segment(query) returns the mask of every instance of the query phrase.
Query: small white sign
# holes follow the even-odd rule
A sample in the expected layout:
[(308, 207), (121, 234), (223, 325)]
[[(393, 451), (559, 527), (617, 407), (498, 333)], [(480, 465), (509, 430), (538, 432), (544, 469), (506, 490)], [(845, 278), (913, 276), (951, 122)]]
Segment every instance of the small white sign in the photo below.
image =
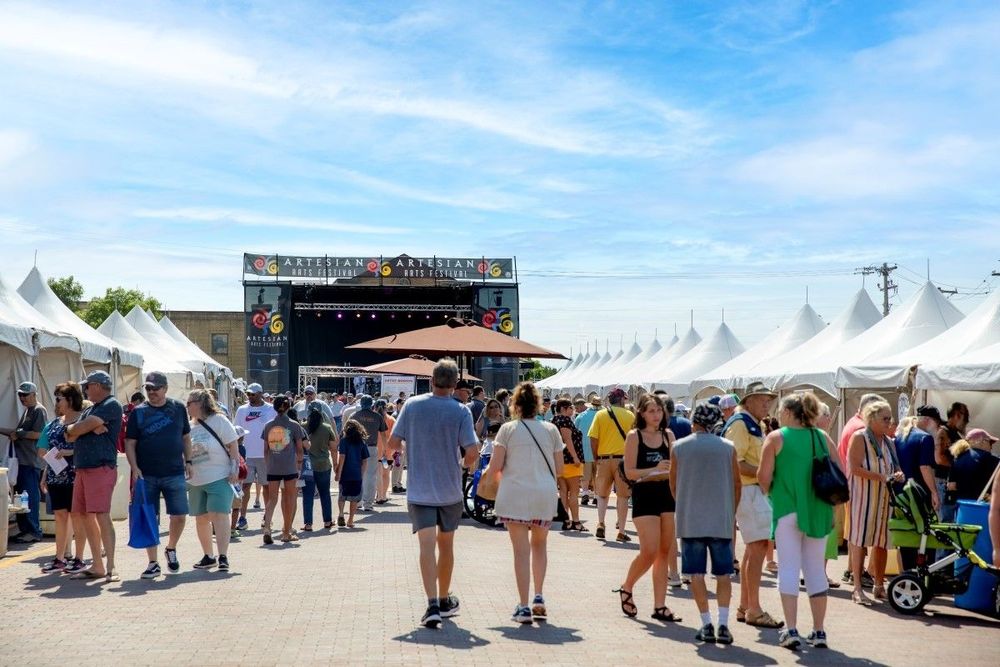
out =
[(415, 389), (415, 376), (391, 375), (381, 375), (381, 394), (396, 397), (400, 392), (404, 392), (407, 397), (412, 396)]

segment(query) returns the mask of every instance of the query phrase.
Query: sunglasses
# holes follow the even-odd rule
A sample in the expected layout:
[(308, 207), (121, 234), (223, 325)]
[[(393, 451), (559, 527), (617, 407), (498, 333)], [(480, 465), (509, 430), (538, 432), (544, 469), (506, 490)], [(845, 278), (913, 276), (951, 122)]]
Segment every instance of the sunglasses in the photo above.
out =
[(18, 397), (22, 399), (27, 397), (31, 395), (27, 393), (22, 393), (18, 392), (17, 395)]
[(64, 400), (66, 399), (62, 396), (58, 394), (54, 395), (54, 400), (57, 401)]

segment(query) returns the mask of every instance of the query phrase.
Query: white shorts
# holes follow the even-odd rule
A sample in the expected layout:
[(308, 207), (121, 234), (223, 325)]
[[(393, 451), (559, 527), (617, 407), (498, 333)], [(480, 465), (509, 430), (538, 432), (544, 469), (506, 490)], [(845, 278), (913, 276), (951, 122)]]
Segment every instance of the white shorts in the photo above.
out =
[(241, 482), (244, 484), (252, 484), (255, 480), (260, 483), (266, 485), (267, 483), (267, 477), (265, 465), (265, 458), (247, 458), (246, 461), (248, 472), (247, 478)]
[(770, 502), (758, 485), (747, 485), (742, 487), (741, 497), (736, 514), (736, 519), (744, 544), (770, 539), (772, 527), (772, 508)]

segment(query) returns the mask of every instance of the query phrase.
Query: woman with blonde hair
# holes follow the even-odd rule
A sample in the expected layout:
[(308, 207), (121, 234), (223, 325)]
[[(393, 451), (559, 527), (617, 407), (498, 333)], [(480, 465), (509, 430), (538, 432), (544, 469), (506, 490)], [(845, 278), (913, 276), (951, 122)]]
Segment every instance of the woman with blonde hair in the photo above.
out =
[(847, 466), (849, 470), (850, 496), (850, 525), (848, 538), (854, 585), (852, 600), (858, 605), (871, 606), (871, 602), (862, 589), (862, 570), (868, 548), (873, 549), (873, 598), (885, 601), (884, 576), (887, 556), (890, 484), (902, 481), (904, 475), (899, 469), (892, 439), (893, 413), (889, 403), (879, 400), (867, 404), (860, 415), (867, 426), (850, 436), (847, 452)]
[[(515, 390), (512, 400), (514, 420), (501, 425), (496, 437), (492, 457), (485, 475), (502, 475), (495, 503), (495, 511), (498, 521), (506, 525), (513, 550), (515, 576), (519, 599), (512, 620), (522, 623), (531, 623), (533, 619), (544, 620), (548, 616), (542, 591), (547, 567), (547, 535), (558, 505), (557, 479), (563, 472), (562, 443), (557, 426), (536, 420), (541, 404), (541, 396), (533, 383), (523, 382)], [(528, 606), (529, 572), (533, 576), (535, 593), (531, 607)]]

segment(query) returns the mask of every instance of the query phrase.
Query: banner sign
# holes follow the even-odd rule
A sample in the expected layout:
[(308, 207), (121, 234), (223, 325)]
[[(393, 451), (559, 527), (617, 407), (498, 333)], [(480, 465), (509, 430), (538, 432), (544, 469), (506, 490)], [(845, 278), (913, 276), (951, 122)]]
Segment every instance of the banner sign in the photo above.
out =
[(406, 397), (413, 396), (415, 389), (415, 376), (389, 375), (383, 374), (381, 377), (381, 394), (390, 396), (390, 401), (395, 399), (400, 392), (404, 392)]
[(291, 306), (290, 286), (281, 285), (267, 286), (246, 286), (245, 291), (245, 326), (248, 378), (250, 382), (259, 382), (266, 391), (275, 392), (286, 390), (289, 380), (289, 343), (288, 328)]
[(269, 255), (245, 253), (243, 263), (243, 274), (277, 279), (310, 278), (315, 279), (369, 277), (396, 278), (441, 278), (474, 281), (510, 281), (514, 279), (513, 258), (410, 257), (403, 255), (394, 258), (370, 257), (302, 256)]

